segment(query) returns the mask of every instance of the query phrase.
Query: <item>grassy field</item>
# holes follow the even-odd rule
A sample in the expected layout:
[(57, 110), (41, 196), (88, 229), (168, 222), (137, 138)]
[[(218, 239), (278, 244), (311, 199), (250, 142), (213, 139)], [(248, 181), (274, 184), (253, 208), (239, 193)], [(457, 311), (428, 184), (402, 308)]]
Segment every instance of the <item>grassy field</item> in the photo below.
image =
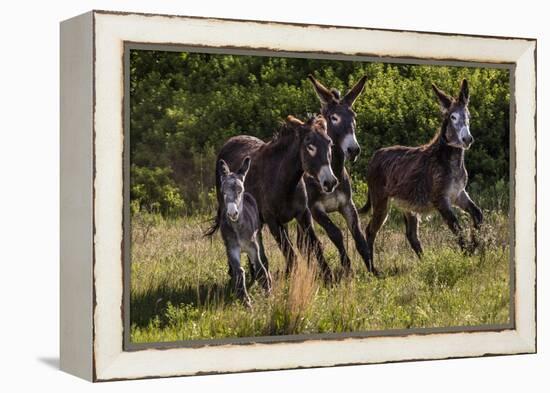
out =
[[(274, 280), (273, 293), (267, 297), (257, 283), (249, 286), (254, 308), (248, 309), (236, 300), (230, 287), (225, 251), (219, 233), (211, 240), (202, 237), (202, 232), (208, 225), (205, 217), (165, 220), (157, 216), (137, 214), (132, 219), (131, 312), (131, 342), (153, 342), (198, 339), (377, 330), (428, 327), (443, 327), (507, 323), (509, 319), (509, 244), (507, 215), (495, 212), (485, 212), (485, 223), (479, 235), (480, 247), (474, 255), (466, 256), (460, 252), (450, 232), (436, 215), (425, 217), (420, 229), (420, 236), (426, 254), (422, 261), (418, 260), (406, 241), (402, 221), (395, 211), (377, 237), (375, 266), (383, 273), (379, 279), (369, 275), (355, 249), (351, 236), (346, 232), (347, 243), (355, 274), (327, 287), (303, 259), (292, 278), (284, 279), (284, 261), (271, 236), (265, 232), (264, 239)], [(340, 270), (337, 251), (321, 229), (316, 228), (325, 248), (325, 255), (335, 271)], [(333, 215), (334, 220), (344, 229), (340, 216)], [(465, 228), (469, 225), (468, 217), (461, 216)], [(243, 268), (248, 269), (244, 254), (242, 260)], [(291, 227), (292, 240), (296, 231)]]

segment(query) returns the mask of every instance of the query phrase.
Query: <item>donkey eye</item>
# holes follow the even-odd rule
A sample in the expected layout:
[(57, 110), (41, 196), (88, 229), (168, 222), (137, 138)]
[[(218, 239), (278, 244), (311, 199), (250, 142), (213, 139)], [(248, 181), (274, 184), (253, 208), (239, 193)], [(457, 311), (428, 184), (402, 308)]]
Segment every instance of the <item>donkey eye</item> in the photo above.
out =
[(339, 122), (340, 118), (338, 115), (337, 115), (334, 114), (330, 116), (330, 118), (331, 122), (335, 124)]
[(458, 120), (458, 116), (457, 115), (453, 113), (452, 115), (451, 113), (451, 117), (450, 115), (452, 121), (455, 122)]
[(306, 147), (306, 148), (308, 152), (311, 156), (315, 156), (316, 152), (317, 154), (317, 149), (314, 145), (310, 144), (309, 143)]

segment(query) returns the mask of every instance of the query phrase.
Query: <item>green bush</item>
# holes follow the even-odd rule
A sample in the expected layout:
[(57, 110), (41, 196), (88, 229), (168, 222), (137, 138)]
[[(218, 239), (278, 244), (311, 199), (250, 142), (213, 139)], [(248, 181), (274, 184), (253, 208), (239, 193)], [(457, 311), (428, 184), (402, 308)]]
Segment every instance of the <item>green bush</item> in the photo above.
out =
[(307, 59), (133, 50), (130, 57), (131, 129), (130, 145), (132, 168), (132, 197), (139, 198), (140, 207), (157, 209), (164, 214), (191, 214), (212, 212), (212, 194), (216, 153), (230, 136), (249, 133), (267, 141), (277, 129), (281, 121), (289, 114), (304, 118), (309, 114), (319, 112), (319, 102), (307, 78), (308, 73), (316, 75), (325, 85), (345, 91), (364, 74), (369, 78), (364, 91), (353, 106), (357, 114), (357, 136), (363, 152), (357, 162), (349, 167), (356, 181), (364, 181), (368, 162), (375, 149), (395, 144), (416, 145), (427, 143), (440, 125), (439, 106), (429, 86), (433, 83), (450, 93), (456, 94), (462, 77), (469, 79), (471, 95), (471, 130), (476, 142), (466, 155), (466, 163), (474, 191), (483, 193), (497, 183), (504, 186), (496, 192), (504, 192), (487, 202), (507, 205), (508, 195), (506, 191), (509, 175), (509, 71), (503, 69), (393, 64)]
[(130, 197), (132, 202), (131, 206), (134, 214), (142, 210), (170, 216), (180, 214), (184, 208), (184, 202), (176, 185), (171, 176), (171, 170), (168, 168), (160, 168), (158, 167), (151, 169), (144, 167), (131, 166), (131, 182)]
[(427, 252), (419, 266), (419, 275), (422, 282), (429, 287), (433, 289), (438, 289), (442, 287), (452, 287), (462, 278), (468, 275), (476, 268), (475, 259), (466, 257), (458, 253), (451, 249), (441, 249), (438, 255)]

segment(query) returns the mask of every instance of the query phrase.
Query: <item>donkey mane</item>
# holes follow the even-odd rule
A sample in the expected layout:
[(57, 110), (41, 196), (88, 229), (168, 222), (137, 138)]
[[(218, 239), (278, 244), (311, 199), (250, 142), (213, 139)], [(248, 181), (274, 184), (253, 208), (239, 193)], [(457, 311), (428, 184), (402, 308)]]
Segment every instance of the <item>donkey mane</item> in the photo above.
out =
[(279, 129), (274, 132), (271, 139), (268, 143), (272, 145), (281, 143), (287, 139), (295, 137), (296, 133), (296, 129), (292, 125), (285, 121), (281, 121)]
[(390, 150), (406, 148), (408, 150), (425, 151), (430, 150), (434, 151), (435, 150), (444, 149), (452, 151), (461, 152), (461, 149), (451, 146), (446, 143), (445, 134), (445, 130), (448, 125), (449, 121), (446, 117), (443, 121), (441, 126), (437, 130), (432, 137), (429, 142), (421, 145), (410, 147), (412, 146), (396, 145), (390, 147), (386, 147), (385, 150)]
[[(286, 120), (280, 121), (280, 126), (278, 130), (274, 132), (272, 137), (268, 144), (275, 146), (281, 144), (286, 145), (288, 139), (292, 139), (298, 135), (298, 133), (295, 125)], [(304, 123), (305, 126), (310, 126), (315, 119), (319, 115), (311, 114)]]
[(448, 126), (449, 120), (448, 118), (444, 118), (442, 124), (438, 130), (427, 144), (420, 146), (426, 148), (437, 145), (443, 145), (447, 146), (445, 139), (445, 130)]

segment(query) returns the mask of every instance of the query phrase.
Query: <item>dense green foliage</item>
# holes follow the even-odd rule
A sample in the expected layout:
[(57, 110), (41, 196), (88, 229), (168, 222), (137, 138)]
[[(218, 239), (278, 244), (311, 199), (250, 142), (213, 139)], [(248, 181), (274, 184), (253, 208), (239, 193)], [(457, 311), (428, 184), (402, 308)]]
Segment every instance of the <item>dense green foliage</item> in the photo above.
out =
[(430, 88), (431, 82), (456, 95), (461, 78), (469, 79), (471, 95), (471, 130), (476, 142), (467, 154), (467, 165), (473, 189), (481, 191), (490, 190), (496, 183), (507, 186), (509, 161), (509, 74), (507, 70), (496, 69), (393, 64), (272, 57), (220, 55), (153, 51), (131, 51), (130, 79), (131, 99), (131, 194), (133, 210), (156, 211), (168, 216), (212, 212), (215, 155), (222, 144), (232, 135), (249, 134), (268, 140), (277, 129), (281, 121), (289, 114), (302, 118), (319, 111), (319, 102), (306, 76), (311, 72), (325, 85), (345, 91), (365, 73), (368, 77), (366, 88), (353, 107), (357, 114), (357, 136), (363, 150), (361, 156), (350, 170), (358, 182), (365, 177), (368, 161), (375, 149), (395, 144), (416, 145), (428, 142), (437, 130), (440, 122), (439, 108)]

